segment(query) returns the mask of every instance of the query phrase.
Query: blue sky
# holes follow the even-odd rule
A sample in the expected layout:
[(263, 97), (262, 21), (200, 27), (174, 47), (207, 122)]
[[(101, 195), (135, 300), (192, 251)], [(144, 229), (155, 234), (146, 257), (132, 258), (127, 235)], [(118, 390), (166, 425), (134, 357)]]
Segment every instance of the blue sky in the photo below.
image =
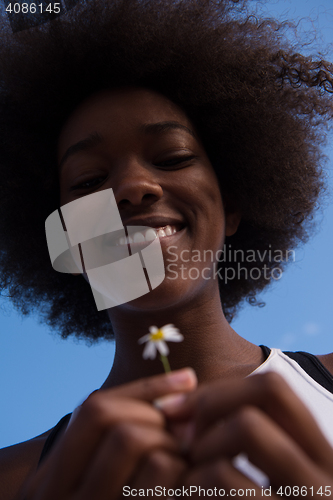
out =
[[(31, 438), (54, 426), (63, 415), (71, 411), (92, 391), (100, 386), (108, 374), (112, 362), (114, 349), (112, 344), (106, 342), (90, 347), (72, 340), (64, 341), (45, 327), (38, 324), (37, 318), (31, 317), (22, 320), (14, 310), (2, 300), (1, 304), (6, 304), (6, 311), (0, 310), (0, 398), (1, 402), (0, 421), (0, 448)], [(247, 305), (232, 326), (240, 334), (252, 342), (288, 350), (303, 350), (319, 354), (333, 351), (333, 292), (332, 287), (333, 271), (331, 267), (333, 248), (333, 234), (331, 230), (333, 221), (333, 207), (332, 202), (324, 214), (317, 234), (306, 246), (296, 251), (296, 259), (274, 287), (262, 296), (266, 303), (264, 308), (254, 308)], [(275, 0), (260, 3), (260, 9), (267, 16), (279, 16), (285, 19), (302, 19), (301, 26), (305, 29), (310, 26), (308, 16), (312, 18), (322, 37), (317, 39), (318, 47), (326, 47), (333, 42), (333, 0)], [(327, 147), (327, 153), (332, 160), (328, 163), (330, 177), (333, 159), (333, 148)], [(333, 61), (333, 49), (330, 49), (331, 59)]]

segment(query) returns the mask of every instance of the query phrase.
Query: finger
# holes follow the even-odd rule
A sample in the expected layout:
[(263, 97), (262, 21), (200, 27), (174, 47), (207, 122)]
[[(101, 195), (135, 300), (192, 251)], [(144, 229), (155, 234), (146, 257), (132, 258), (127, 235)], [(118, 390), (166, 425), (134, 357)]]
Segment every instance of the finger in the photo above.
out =
[[(250, 497), (255, 498), (263, 498), (263, 491), (258, 486), (236, 469), (228, 459), (225, 458), (210, 462), (192, 469), (186, 477), (184, 488), (188, 488), (188, 492), (192, 486), (192, 493), (191, 497), (198, 498), (204, 496), (203, 491), (198, 488), (202, 488), (210, 497), (209, 490), (214, 491), (214, 497), (219, 497), (246, 498)], [(273, 500), (278, 500), (274, 493), (269, 495)]]
[(105, 391), (105, 393), (109, 391), (112, 396), (130, 397), (151, 402), (155, 399), (169, 394), (192, 391), (197, 387), (197, 379), (194, 371), (190, 368), (185, 368), (180, 370), (175, 371), (165, 374), (144, 378), (134, 382)]
[(190, 394), (181, 401), (165, 399), (167, 404), (163, 404), (163, 399), (159, 401), (159, 407), (169, 419), (181, 419), (190, 418), (194, 420), (196, 428), (197, 436), (214, 422), (229, 415), (245, 405), (256, 406), (266, 413), (292, 437), (316, 462), (333, 468), (333, 462), (332, 449), (315, 421), (314, 417), (281, 376), (271, 371), (265, 374), (252, 376), (245, 379), (230, 381), (217, 381), (201, 387), (194, 393)]
[[(97, 447), (104, 434), (115, 423), (119, 421), (130, 420), (134, 422), (144, 422), (159, 426), (164, 425), (164, 419), (160, 412), (143, 401), (152, 401), (152, 400), (166, 394), (179, 391), (184, 392), (195, 388), (197, 380), (192, 369), (184, 369), (172, 373), (144, 379), (109, 390), (94, 392), (84, 403), (77, 414), (74, 422), (68, 429), (64, 439), (59, 440), (53, 452), (40, 469), (38, 481), (42, 482), (44, 478), (48, 478), (48, 483), (54, 484), (54, 490), (57, 491), (60, 486), (56, 479), (58, 476), (63, 478), (61, 485), (63, 491), (72, 487), (76, 483), (87, 463)], [(137, 399), (135, 401), (129, 400), (125, 401), (125, 397)]]
[(195, 427), (193, 421), (172, 421), (167, 423), (167, 429), (175, 438), (179, 444), (180, 449), (182, 454), (186, 455), (193, 441), (195, 433)]
[(252, 463), (269, 476), (272, 485), (296, 485), (309, 487), (323, 484), (326, 477), (296, 442), (290, 439), (289, 435), (258, 408), (248, 406), (241, 409), (235, 415), (230, 417), (222, 424), (220, 423), (212, 427), (194, 443), (191, 453), (191, 457), (194, 462), (211, 460), (222, 456), (230, 459), (242, 452), (246, 453)]
[(89, 469), (82, 477), (81, 486), (77, 494), (77, 498), (81, 500), (108, 500), (111, 498), (116, 498), (123, 493), (123, 486), (129, 484), (131, 478), (136, 471), (145, 455), (156, 449), (164, 450), (174, 454), (178, 451), (176, 442), (169, 434), (160, 429), (134, 424), (123, 423), (118, 425), (108, 433), (91, 464), (89, 464)]
[(142, 489), (146, 491), (149, 489), (153, 492), (153, 496), (161, 496), (162, 489), (165, 488), (163, 496), (171, 497), (182, 491), (173, 492), (168, 490), (172, 489), (175, 490), (179, 486), (181, 478), (185, 473), (187, 466), (186, 462), (176, 455), (163, 451), (165, 450), (158, 449), (149, 454), (144, 460), (133, 481), (130, 486), (131, 496), (136, 495), (139, 490)]
[[(106, 398), (100, 393), (96, 393), (84, 402), (77, 415), (74, 423), (68, 429), (61, 439), (56, 444), (51, 456), (45, 461), (45, 465), (42, 469), (43, 475), (40, 480), (47, 477), (53, 492), (58, 492), (58, 498), (67, 491), (71, 491), (81, 478), (82, 471), (86, 470), (87, 466), (108, 432), (116, 425), (124, 421), (148, 425), (158, 428), (164, 428), (164, 416), (152, 406), (146, 402), (123, 398)], [(57, 480), (57, 476), (62, 478), (61, 484)]]

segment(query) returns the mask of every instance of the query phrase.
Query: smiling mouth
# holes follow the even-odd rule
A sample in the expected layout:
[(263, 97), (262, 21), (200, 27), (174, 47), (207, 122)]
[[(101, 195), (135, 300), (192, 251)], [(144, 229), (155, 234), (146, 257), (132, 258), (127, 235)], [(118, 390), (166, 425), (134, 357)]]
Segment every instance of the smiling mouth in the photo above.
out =
[(133, 232), (133, 225), (132, 228), (132, 232), (126, 237), (121, 237), (116, 240), (115, 246), (119, 246), (138, 243), (151, 242), (157, 238), (161, 239), (175, 234), (185, 227), (183, 226), (185, 225), (178, 224), (174, 225), (167, 225), (162, 227), (156, 228), (150, 228), (140, 231), (140, 230)]

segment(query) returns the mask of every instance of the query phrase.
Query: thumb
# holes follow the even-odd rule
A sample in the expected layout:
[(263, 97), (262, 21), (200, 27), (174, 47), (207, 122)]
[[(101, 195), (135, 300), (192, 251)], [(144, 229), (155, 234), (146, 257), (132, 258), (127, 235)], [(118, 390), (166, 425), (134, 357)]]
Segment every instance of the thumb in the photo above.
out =
[(195, 372), (190, 368), (185, 368), (180, 370), (169, 372), (169, 373), (141, 379), (131, 383), (121, 386), (112, 389), (112, 395), (124, 397), (129, 397), (146, 401), (151, 402), (164, 396), (177, 393), (185, 393), (189, 391), (193, 391), (197, 386), (197, 378)]

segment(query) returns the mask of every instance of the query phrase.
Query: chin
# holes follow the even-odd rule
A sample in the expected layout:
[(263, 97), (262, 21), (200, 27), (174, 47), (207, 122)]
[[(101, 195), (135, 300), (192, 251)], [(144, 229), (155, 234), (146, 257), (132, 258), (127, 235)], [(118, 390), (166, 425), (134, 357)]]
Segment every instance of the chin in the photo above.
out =
[(161, 311), (177, 307), (184, 299), (184, 295), (181, 291), (177, 292), (172, 286), (173, 290), (171, 291), (161, 284), (161, 285), (152, 291), (140, 297), (118, 307), (120, 309), (136, 311), (141, 312), (145, 312)]
[(204, 289), (209, 286), (207, 281), (184, 279), (171, 280), (167, 275), (163, 282), (156, 288), (150, 292), (125, 304), (118, 306), (119, 310), (143, 312), (166, 311), (170, 309), (176, 310), (177, 309), (184, 306), (195, 299), (198, 295), (202, 296)]

